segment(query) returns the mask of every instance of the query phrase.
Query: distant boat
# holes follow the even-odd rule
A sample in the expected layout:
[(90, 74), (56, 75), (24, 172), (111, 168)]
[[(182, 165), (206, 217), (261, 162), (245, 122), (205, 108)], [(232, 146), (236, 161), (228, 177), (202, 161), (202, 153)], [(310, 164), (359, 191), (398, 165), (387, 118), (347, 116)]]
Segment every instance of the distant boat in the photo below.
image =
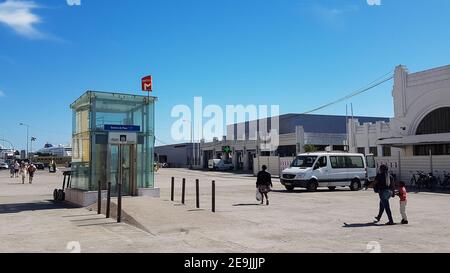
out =
[(52, 144), (48, 143), (46, 144), (45, 144), (44, 148), (37, 151), (36, 154), (49, 155), (59, 157), (71, 157), (72, 155), (72, 148), (67, 146), (62, 146), (54, 147)]

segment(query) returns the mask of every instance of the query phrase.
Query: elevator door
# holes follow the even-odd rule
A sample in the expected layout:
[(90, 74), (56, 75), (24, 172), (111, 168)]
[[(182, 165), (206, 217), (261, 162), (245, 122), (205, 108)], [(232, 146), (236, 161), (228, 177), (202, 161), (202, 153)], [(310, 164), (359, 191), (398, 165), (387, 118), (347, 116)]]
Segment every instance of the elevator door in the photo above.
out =
[(123, 195), (133, 196), (137, 195), (136, 168), (136, 145), (110, 145), (109, 158), (109, 179), (113, 186), (113, 191), (117, 194), (117, 187), (120, 182), (122, 182), (122, 191)]

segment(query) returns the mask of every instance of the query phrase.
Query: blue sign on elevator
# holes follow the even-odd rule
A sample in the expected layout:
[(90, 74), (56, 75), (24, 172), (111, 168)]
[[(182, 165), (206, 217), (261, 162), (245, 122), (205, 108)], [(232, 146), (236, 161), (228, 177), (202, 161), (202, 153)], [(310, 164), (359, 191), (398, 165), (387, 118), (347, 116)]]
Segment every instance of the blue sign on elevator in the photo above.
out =
[(141, 127), (140, 126), (132, 125), (104, 125), (104, 130), (107, 131), (114, 131), (131, 132), (139, 132), (141, 131)]

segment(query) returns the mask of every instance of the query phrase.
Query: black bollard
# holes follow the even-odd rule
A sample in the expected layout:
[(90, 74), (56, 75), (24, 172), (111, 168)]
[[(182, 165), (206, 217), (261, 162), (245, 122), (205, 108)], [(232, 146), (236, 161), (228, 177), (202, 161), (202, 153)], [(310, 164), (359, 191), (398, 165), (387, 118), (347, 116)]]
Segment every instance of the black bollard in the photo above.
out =
[(64, 174), (63, 185), (62, 190), (64, 191), (65, 190), (66, 182), (66, 174)]
[(98, 214), (101, 214), (101, 206), (102, 198), (101, 185), (101, 181), (98, 181)]
[(120, 223), (121, 221), (122, 204), (122, 185), (120, 182), (118, 185), (118, 197), (117, 214), (117, 222)]
[(199, 189), (199, 179), (196, 179), (196, 206), (198, 210), (200, 207)]
[(216, 199), (215, 194), (215, 182), (213, 179), (212, 184), (212, 212), (215, 213), (216, 211), (216, 205), (215, 207), (216, 203), (215, 205), (216, 200), (214, 199)]
[(185, 202), (185, 190), (186, 180), (187, 179), (183, 178), (182, 185), (182, 203), (184, 206)]
[(107, 190), (107, 202), (106, 206), (107, 204), (106, 211), (106, 218), (110, 218), (110, 212), (111, 196), (111, 182), (108, 182), (107, 187), (108, 187)]
[(174, 185), (175, 179), (176, 178), (172, 177), (171, 182), (171, 200), (173, 203), (174, 199)]

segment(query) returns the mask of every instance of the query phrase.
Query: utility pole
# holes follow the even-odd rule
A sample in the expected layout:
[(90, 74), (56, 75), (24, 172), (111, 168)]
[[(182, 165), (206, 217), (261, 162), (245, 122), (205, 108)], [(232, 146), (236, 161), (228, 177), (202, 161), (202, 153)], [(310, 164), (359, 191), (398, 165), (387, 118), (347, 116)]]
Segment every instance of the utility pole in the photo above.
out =
[(26, 157), (28, 160), (29, 154), (29, 127), (30, 127), (29, 125), (24, 123), (20, 123), (19, 125), (21, 126), (25, 126), (27, 129), (26, 144), (27, 148), (26, 149)]

